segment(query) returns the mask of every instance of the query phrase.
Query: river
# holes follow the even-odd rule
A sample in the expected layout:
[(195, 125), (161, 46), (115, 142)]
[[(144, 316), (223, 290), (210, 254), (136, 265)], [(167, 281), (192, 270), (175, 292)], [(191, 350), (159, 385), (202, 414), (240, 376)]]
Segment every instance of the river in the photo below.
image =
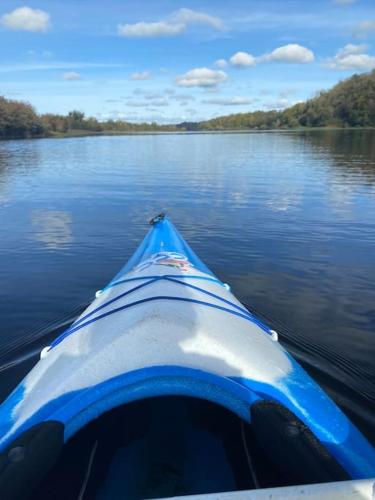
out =
[(164, 210), (200, 257), (223, 281), (228, 282), (239, 299), (278, 330), (281, 341), (369, 437), (375, 435), (375, 365), (375, 130), (317, 130), (300, 132), (261, 132), (230, 134), (177, 134), (30, 140), (0, 142), (0, 315), (0, 399), (4, 397), (35, 361), (35, 354), (54, 337), (122, 266), (145, 235), (148, 218)]

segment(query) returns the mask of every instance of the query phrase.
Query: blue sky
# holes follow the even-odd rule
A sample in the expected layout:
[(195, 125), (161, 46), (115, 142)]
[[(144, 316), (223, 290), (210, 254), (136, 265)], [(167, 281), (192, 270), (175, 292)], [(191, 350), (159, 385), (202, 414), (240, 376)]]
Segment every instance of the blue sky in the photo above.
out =
[(362, 73), (375, 68), (375, 0), (369, 0), (211, 0), (202, 1), (148, 0), (34, 0), (26, 1), (0, 0), (0, 95), (31, 102), (39, 112), (66, 113), (75, 108), (102, 119), (119, 118), (131, 121), (157, 121), (162, 123), (205, 119), (219, 115), (262, 109), (280, 109), (313, 96), (317, 91), (328, 88), (354, 73)]

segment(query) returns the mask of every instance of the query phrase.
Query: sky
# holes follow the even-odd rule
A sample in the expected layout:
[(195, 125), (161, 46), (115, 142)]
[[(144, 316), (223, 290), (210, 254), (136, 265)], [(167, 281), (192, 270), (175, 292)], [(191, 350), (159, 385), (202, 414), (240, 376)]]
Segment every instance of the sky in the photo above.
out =
[(375, 68), (375, 0), (187, 0), (182, 2), (175, 0), (22, 0), (0, 0), (0, 95), (14, 99), (28, 101), (41, 113), (67, 113), (75, 108), (101, 120), (112, 118), (138, 122), (143, 121), (165, 123), (202, 120), (233, 113), (284, 108), (311, 97), (353, 74), (367, 72)]

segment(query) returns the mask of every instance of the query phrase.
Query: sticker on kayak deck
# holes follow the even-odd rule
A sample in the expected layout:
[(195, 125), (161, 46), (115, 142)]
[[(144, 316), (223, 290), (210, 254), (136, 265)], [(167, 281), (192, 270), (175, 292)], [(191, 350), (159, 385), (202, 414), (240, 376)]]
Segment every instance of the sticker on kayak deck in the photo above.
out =
[(194, 267), (192, 263), (188, 261), (187, 257), (182, 254), (174, 252), (159, 252), (154, 254), (148, 259), (142, 262), (135, 268), (135, 272), (140, 272), (152, 265), (160, 265), (172, 267), (180, 270), (186, 272)]

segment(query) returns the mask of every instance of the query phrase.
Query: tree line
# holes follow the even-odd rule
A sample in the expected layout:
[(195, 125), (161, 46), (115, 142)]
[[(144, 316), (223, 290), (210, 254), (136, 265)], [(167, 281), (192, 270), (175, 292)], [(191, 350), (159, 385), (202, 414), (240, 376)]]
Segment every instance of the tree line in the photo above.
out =
[(331, 90), (321, 92), (314, 98), (281, 111), (272, 111), (264, 112), (260, 111), (236, 114), (220, 117), (199, 123), (198, 129), (205, 130), (267, 129), (311, 127), (375, 127), (375, 70), (368, 74), (356, 75), (337, 84)]
[(32, 106), (28, 103), (7, 99), (0, 96), (0, 138), (6, 139), (9, 138), (25, 138), (44, 137), (56, 132), (63, 133), (76, 128), (86, 127), (91, 130), (100, 129), (100, 125), (95, 119), (84, 120), (84, 113), (76, 112), (72, 112), (65, 116), (50, 114), (42, 115), (38, 115)]
[(103, 133), (121, 133), (187, 130), (202, 131), (216, 130), (281, 129), (312, 127), (375, 127), (375, 70), (369, 74), (355, 75), (348, 79), (341, 82), (328, 91), (321, 92), (314, 98), (281, 111), (259, 111), (247, 113), (241, 113), (224, 116), (201, 122), (186, 122), (176, 125), (160, 125), (156, 123), (132, 123), (120, 120), (99, 121), (93, 117), (87, 117), (81, 111), (71, 111), (68, 115), (48, 114), (39, 115), (30, 104), (5, 98), (0, 96), (0, 138), (28, 138), (54, 136), (72, 134), (76, 132)]
[(156, 123), (132, 123), (120, 120), (115, 120), (99, 121), (93, 117), (86, 117), (85, 114), (79, 111), (70, 111), (67, 116), (56, 114), (48, 114), (38, 115), (33, 107), (28, 103), (7, 99), (0, 96), (0, 139), (27, 138), (37, 138), (55, 136), (73, 135), (78, 132), (83, 133), (120, 133), (164, 131), (174, 131), (179, 129), (174, 125), (159, 125)]

